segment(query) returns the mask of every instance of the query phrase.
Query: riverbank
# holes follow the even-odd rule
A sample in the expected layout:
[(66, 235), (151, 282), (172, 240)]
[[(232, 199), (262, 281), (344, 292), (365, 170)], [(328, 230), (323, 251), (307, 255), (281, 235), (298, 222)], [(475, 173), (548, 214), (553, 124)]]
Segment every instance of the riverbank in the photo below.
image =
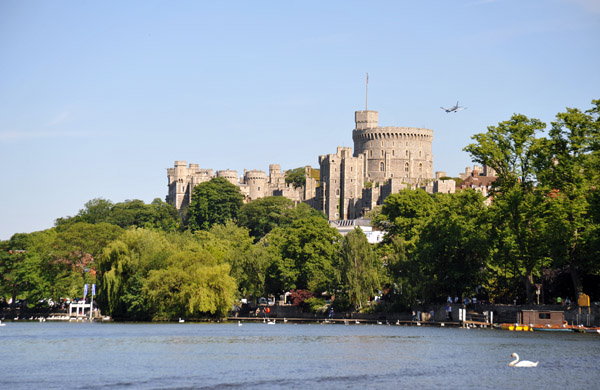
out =
[[(334, 313), (331, 319), (327, 313), (319, 313), (305, 312), (298, 306), (274, 304), (276, 305), (241, 306), (240, 310), (230, 313), (228, 320), (261, 321), (266, 317), (280, 321), (284, 319), (297, 322), (321, 322), (328, 320), (335, 323), (347, 321), (351, 323), (357, 321), (370, 324), (414, 324), (418, 322), (424, 325), (432, 324), (450, 326), (459, 323), (459, 310), (465, 307), (461, 304), (451, 304), (451, 318), (447, 317), (446, 305), (429, 305), (415, 306), (411, 311), (401, 312), (380, 312), (370, 313), (348, 312)], [(600, 326), (600, 305), (594, 304), (590, 307), (579, 307), (575, 305), (512, 305), (490, 304), (475, 304), (467, 307), (467, 320), (484, 322), (485, 312), (493, 313), (493, 323), (512, 323), (516, 322), (518, 312), (523, 310), (562, 311), (567, 322), (573, 325)], [(4, 321), (19, 320), (38, 320), (42, 318), (49, 320), (70, 320), (68, 310), (11, 309), (5, 308), (0, 311), (0, 319)], [(413, 319), (413, 309), (417, 318)], [(94, 316), (98, 319), (105, 318), (101, 316)]]

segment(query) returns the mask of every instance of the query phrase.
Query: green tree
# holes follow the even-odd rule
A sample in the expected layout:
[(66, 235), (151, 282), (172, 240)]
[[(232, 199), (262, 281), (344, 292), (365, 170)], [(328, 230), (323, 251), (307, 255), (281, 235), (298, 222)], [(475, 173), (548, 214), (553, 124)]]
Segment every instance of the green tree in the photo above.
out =
[(249, 229), (252, 236), (258, 239), (262, 238), (273, 229), (284, 224), (288, 218), (286, 212), (294, 207), (294, 202), (290, 199), (279, 196), (271, 196), (257, 199), (242, 206), (239, 213), (239, 224)]
[(238, 220), (239, 225), (250, 229), (250, 234), (258, 241), (276, 227), (281, 227), (290, 225), (293, 221), (314, 216), (326, 219), (326, 215), (303, 203), (296, 205), (290, 199), (278, 196), (272, 196), (258, 199), (243, 205), (240, 210)]
[(351, 231), (342, 239), (341, 250), (336, 270), (337, 279), (341, 288), (352, 303), (359, 309), (366, 305), (369, 297), (373, 297), (377, 293), (381, 286), (380, 279), (382, 268), (382, 264), (377, 258), (364, 233), (358, 227)]
[(544, 129), (546, 124), (536, 119), (530, 119), (520, 114), (515, 114), (507, 121), (499, 123), (498, 126), (489, 126), (486, 133), (475, 134), (472, 138), (478, 142), (471, 144), (463, 149), (470, 153), (473, 161), (486, 165), (496, 170), (498, 177), (493, 186), (495, 221), (494, 227), (498, 250), (495, 257), (501, 263), (510, 265), (513, 271), (522, 280), (529, 303), (533, 301), (533, 281), (534, 273), (539, 273), (540, 265), (540, 257), (544, 256), (544, 247), (540, 233), (544, 227), (542, 198), (534, 191), (535, 177), (535, 162), (541, 150), (542, 142), (536, 138), (536, 133)]
[(199, 230), (207, 230), (216, 224), (224, 224), (229, 220), (237, 220), (238, 214), (243, 202), (243, 198), (238, 187), (230, 183), (224, 178), (217, 177), (200, 184), (194, 188), (188, 214), (188, 226), (192, 231)]
[(226, 317), (233, 304), (236, 294), (236, 283), (230, 275), (229, 264), (219, 264), (206, 252), (197, 252), (193, 253), (177, 252), (167, 261), (169, 265), (165, 268), (150, 271), (144, 283), (143, 292), (152, 306), (153, 319), (158, 320), (172, 319), (184, 316), (198, 317), (210, 315), (220, 318)]
[(306, 182), (306, 167), (297, 167), (299, 168), (292, 169), (285, 172), (285, 182), (288, 184), (293, 184), (294, 188), (298, 188), (304, 186)]
[(81, 221), (93, 224), (103, 222), (107, 222), (108, 218), (111, 216), (114, 205), (112, 201), (101, 198), (96, 198), (89, 201), (84, 205), (84, 209), (80, 210), (77, 216)]
[(420, 189), (416, 190), (407, 189), (391, 195), (386, 198), (380, 214), (374, 217), (373, 223), (387, 230), (389, 236), (397, 236), (402, 238), (408, 243), (413, 243), (417, 240), (421, 230), (429, 221), (434, 214), (435, 210), (435, 203), (431, 195)]
[(341, 235), (335, 229), (330, 227), (326, 219), (314, 216), (308, 218), (296, 220), (289, 226), (274, 229), (266, 238), (269, 249), (275, 251), (275, 261), (267, 271), (267, 290), (275, 293), (292, 289), (307, 289), (313, 292), (325, 292), (331, 287), (333, 278), (333, 270), (332, 261), (339, 249)]
[[(229, 221), (226, 225), (216, 225), (211, 228), (210, 233), (212, 237), (210, 240), (203, 240), (204, 245), (208, 242), (212, 243), (211, 248), (206, 248), (212, 253), (219, 253), (218, 258), (221, 258), (230, 265), (231, 276), (236, 280), (241, 297), (258, 297), (265, 294), (265, 279), (267, 267), (274, 261), (273, 253), (267, 249), (263, 243), (253, 244), (253, 241), (249, 234), (248, 229), (236, 226), (233, 222)], [(220, 244), (216, 244), (219, 240)]]
[(150, 305), (142, 291), (144, 280), (150, 271), (165, 268), (167, 264), (167, 260), (174, 252), (173, 247), (181, 243), (175, 235), (142, 229), (130, 229), (105, 247), (100, 257), (99, 266), (98, 291), (98, 303), (103, 311), (116, 318), (141, 319), (148, 319), (152, 312)]
[(453, 194), (436, 194), (436, 214), (424, 228), (421, 234), (417, 245), (418, 259), (420, 269), (419, 273), (426, 276), (418, 283), (423, 298), (428, 301), (443, 301), (446, 296), (450, 295), (455, 296), (465, 293), (474, 294), (477, 287), (486, 283), (486, 272), (491, 255), (492, 247), (489, 243), (489, 235), (490, 225), (488, 211), (485, 205), (483, 196), (478, 192), (471, 190), (466, 190)]
[(553, 123), (538, 162), (540, 191), (546, 194), (545, 203), (549, 204), (548, 223), (552, 228), (551, 237), (548, 238), (553, 265), (558, 268), (568, 267), (573, 286), (572, 296), (577, 296), (581, 290), (581, 274), (596, 272), (598, 268), (595, 256), (591, 255), (594, 251), (594, 241), (598, 234), (597, 227), (591, 219), (593, 204), (590, 203), (591, 197), (600, 184), (597, 161), (600, 155), (598, 144), (600, 137), (600, 100), (592, 101), (595, 107), (585, 112), (575, 109), (567, 108), (566, 112), (557, 114), (556, 119)]

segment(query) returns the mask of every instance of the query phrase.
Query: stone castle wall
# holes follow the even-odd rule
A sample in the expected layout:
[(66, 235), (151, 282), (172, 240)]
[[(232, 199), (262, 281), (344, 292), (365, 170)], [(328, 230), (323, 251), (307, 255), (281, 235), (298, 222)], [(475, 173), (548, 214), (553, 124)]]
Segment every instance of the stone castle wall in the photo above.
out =
[[(278, 164), (270, 164), (268, 174), (259, 170), (245, 171), (241, 181), (237, 175), (237, 170), (220, 170), (216, 172), (216, 177), (223, 177), (233, 184), (238, 185), (247, 202), (267, 196), (284, 196), (296, 202), (304, 202), (325, 213), (330, 220), (359, 218), (376, 206), (382, 204), (386, 197), (405, 188), (423, 188), (430, 192), (454, 192), (454, 181), (439, 181), (441, 172), (434, 179), (432, 146), (433, 140), (433, 130), (421, 128), (403, 127), (378, 127), (379, 115), (377, 111), (356, 111), (355, 116), (355, 128), (352, 132), (354, 151), (349, 147), (338, 147), (336, 153), (319, 156), (320, 176), (319, 184), (311, 176), (311, 168), (306, 166), (306, 184), (299, 189), (285, 183), (285, 175)], [(179, 209), (188, 206), (194, 186), (213, 178), (212, 169), (200, 169), (198, 164), (190, 164), (188, 168), (185, 161), (176, 161), (174, 168), (168, 168), (169, 189), (167, 200)]]

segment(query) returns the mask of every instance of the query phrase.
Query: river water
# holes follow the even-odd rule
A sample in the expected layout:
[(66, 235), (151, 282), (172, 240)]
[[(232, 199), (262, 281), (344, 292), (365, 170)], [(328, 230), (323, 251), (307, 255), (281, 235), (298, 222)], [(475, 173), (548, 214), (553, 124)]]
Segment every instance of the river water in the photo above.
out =
[[(13, 389), (252, 389), (383, 389), (387, 388), (444, 389), (466, 388), (471, 389), (600, 389), (600, 334), (536, 332), (514, 332), (485, 329), (468, 329), (375, 325), (291, 324), (235, 323), (213, 324), (184, 323), (168, 324), (10, 322), (0, 329), (0, 388)], [(537, 368), (512, 368), (507, 366), (514, 351), (522, 358), (541, 362)]]

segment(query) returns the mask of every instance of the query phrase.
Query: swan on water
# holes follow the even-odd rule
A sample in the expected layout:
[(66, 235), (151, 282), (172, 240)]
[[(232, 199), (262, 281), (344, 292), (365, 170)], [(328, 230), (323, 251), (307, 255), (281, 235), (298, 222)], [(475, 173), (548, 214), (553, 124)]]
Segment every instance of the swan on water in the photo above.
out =
[(242, 326), (242, 325), (241, 321), (238, 321), (238, 326)]
[(519, 357), (517, 353), (512, 353), (510, 357), (516, 359), (508, 364), (510, 365), (508, 366), (515, 367), (537, 367), (537, 366), (539, 362), (534, 362), (525, 360), (521, 361), (519, 361)]

